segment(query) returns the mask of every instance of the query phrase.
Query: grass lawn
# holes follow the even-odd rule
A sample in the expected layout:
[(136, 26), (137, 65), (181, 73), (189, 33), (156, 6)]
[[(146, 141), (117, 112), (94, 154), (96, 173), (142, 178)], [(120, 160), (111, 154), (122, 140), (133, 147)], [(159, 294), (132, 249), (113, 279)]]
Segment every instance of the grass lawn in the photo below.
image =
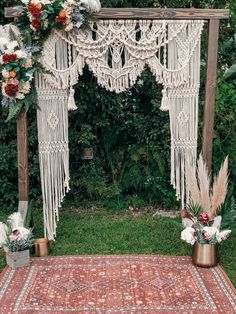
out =
[[(116, 213), (112, 213), (105, 210), (87, 211), (83, 211), (68, 209), (63, 209), (60, 214), (60, 221), (58, 227), (57, 241), (51, 243), (51, 255), (73, 255), (96, 254), (152, 254), (175, 255), (191, 255), (191, 247), (180, 240), (180, 230), (176, 223), (178, 219), (156, 216), (153, 217), (153, 212), (146, 210), (145, 212), (135, 213), (128, 211)], [(220, 247), (220, 263), (236, 288), (236, 224), (233, 228), (233, 233), (230, 239), (224, 242)], [(33, 210), (36, 237), (42, 237), (43, 233), (42, 212), (39, 210)], [(0, 271), (5, 265), (5, 259), (3, 251), (0, 251)], [(0, 220), (5, 219), (11, 212), (9, 211), (0, 211)]]

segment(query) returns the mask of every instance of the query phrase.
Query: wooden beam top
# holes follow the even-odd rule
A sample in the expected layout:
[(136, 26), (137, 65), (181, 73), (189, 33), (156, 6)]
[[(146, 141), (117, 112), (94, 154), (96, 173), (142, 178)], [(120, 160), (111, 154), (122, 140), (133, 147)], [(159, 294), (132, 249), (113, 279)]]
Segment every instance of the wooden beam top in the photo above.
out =
[[(192, 19), (198, 20), (221, 19), (229, 19), (229, 10), (223, 9), (172, 9), (166, 8), (162, 9), (150, 8), (103, 8), (99, 13), (95, 15), (98, 19), (177, 19), (181, 20)], [(19, 15), (20, 11), (20, 7), (10, 7), (4, 9), (5, 17), (9, 18), (13, 18)]]

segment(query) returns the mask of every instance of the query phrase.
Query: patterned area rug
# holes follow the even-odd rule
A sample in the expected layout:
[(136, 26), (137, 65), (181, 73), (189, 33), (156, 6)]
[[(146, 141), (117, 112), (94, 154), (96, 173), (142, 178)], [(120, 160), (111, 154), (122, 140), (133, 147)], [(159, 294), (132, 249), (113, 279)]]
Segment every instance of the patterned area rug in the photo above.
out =
[(178, 314), (202, 313), (207, 314), (220, 313), (227, 314), (236, 313), (236, 291), (220, 267), (210, 269), (198, 268), (192, 265), (190, 257), (146, 256), (71, 256), (42, 258), (32, 259), (30, 267), (13, 270), (6, 268), (0, 276), (0, 314), (20, 313), (24, 314), (67, 313), (95, 314), (104, 313), (114, 314), (118, 313), (126, 314), (130, 313), (145, 314), (163, 313)]

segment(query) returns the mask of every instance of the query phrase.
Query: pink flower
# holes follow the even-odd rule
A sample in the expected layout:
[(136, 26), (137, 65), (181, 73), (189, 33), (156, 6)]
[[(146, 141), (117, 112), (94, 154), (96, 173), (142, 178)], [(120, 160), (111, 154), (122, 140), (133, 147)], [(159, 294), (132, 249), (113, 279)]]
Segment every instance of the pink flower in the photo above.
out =
[(199, 217), (199, 221), (201, 221), (206, 224), (208, 224), (208, 223), (210, 220), (209, 216), (206, 212), (202, 212)]
[(182, 218), (187, 218), (192, 220), (193, 217), (187, 209), (183, 209), (185, 210), (182, 210), (181, 214)]

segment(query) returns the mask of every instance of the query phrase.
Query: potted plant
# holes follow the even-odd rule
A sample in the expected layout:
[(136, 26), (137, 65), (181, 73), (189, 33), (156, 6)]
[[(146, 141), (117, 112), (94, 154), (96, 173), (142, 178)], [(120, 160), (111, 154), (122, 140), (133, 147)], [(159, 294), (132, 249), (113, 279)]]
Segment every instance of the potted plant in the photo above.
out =
[(186, 173), (186, 180), (190, 193), (190, 200), (186, 209), (182, 211), (182, 221), (184, 228), (181, 234), (181, 239), (192, 245), (193, 245), (193, 263), (202, 267), (209, 267), (217, 265), (217, 244), (228, 238), (232, 230), (221, 230), (222, 220), (221, 212), (226, 196), (228, 188), (228, 158), (226, 158), (220, 169), (218, 176), (216, 176), (212, 188), (210, 182), (210, 177), (206, 166), (201, 155), (200, 156), (198, 161), (197, 174), (192, 166), (187, 166)]
[(6, 253), (6, 261), (9, 266), (14, 269), (20, 267), (29, 266), (29, 250), (33, 243), (33, 237), (31, 229), (26, 229), (23, 225), (23, 219), (22, 215), (18, 212), (9, 215), (7, 223), (0, 222), (0, 247), (2, 247)]

